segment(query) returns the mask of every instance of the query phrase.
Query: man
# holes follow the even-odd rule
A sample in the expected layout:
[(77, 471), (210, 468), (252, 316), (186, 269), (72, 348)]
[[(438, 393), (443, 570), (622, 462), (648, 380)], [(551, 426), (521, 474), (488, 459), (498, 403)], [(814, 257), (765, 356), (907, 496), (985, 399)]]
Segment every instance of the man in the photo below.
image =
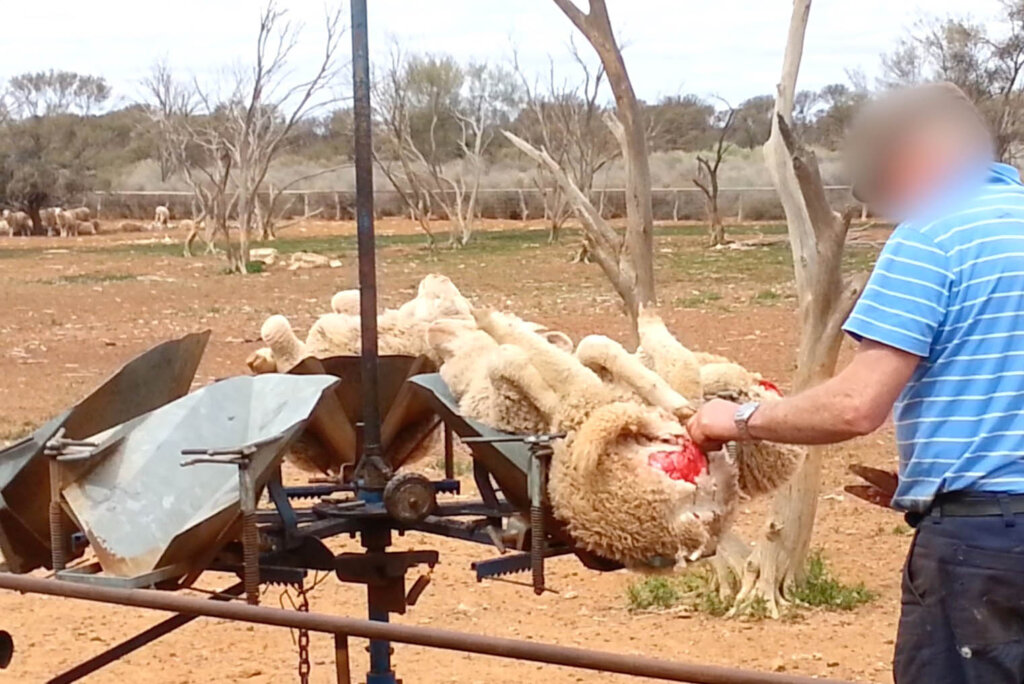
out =
[(799, 394), (769, 404), (741, 406), (718, 400), (706, 403), (687, 425), (691, 435), (706, 449), (731, 440), (749, 439), (808, 444), (834, 443), (875, 431), (893, 410), (900, 461), (899, 484), (892, 502), (918, 528), (904, 570), (902, 608), (893, 669), (898, 684), (974, 683), (1005, 684), (1024, 682), (1024, 187), (1015, 168), (992, 162), (992, 144), (981, 118), (962, 92), (950, 84), (934, 84), (890, 94), (868, 107), (855, 124), (850, 143), (855, 192), (885, 215), (901, 221), (882, 251), (869, 282), (843, 329), (860, 344), (851, 363), (833, 379)]

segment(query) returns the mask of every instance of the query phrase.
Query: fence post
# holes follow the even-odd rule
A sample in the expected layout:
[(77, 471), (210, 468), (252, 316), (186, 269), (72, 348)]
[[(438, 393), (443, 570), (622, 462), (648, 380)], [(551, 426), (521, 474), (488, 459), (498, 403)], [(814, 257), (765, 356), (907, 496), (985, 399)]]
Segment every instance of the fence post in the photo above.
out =
[(674, 200), (673, 205), (672, 216), (673, 222), (678, 222), (679, 219), (678, 216), (680, 193), (677, 189), (673, 193)]
[(744, 192), (737, 192), (737, 222), (742, 223), (744, 219), (743, 216), (743, 202)]

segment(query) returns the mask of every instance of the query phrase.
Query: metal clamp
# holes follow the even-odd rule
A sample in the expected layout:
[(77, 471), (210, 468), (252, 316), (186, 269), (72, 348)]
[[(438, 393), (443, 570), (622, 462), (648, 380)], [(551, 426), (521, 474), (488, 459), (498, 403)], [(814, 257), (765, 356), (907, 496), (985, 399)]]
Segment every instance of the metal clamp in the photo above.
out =
[(243, 579), (247, 603), (251, 605), (259, 605), (260, 569), (259, 564), (260, 540), (257, 522), (257, 502), (256, 483), (249, 469), (251, 457), (257, 452), (258, 446), (265, 442), (257, 442), (245, 446), (229, 448), (192, 448), (180, 450), (183, 456), (194, 455), (200, 456), (182, 462), (180, 466), (185, 467), (201, 464), (233, 465), (238, 468), (240, 509), (242, 514)]

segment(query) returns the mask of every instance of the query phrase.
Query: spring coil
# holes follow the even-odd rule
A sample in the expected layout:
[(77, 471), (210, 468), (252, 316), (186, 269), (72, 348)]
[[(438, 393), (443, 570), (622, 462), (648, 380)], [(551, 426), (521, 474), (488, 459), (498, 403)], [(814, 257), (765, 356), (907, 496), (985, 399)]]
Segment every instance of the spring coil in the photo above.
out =
[(65, 547), (63, 525), (63, 515), (61, 506), (58, 501), (50, 501), (48, 511), (50, 535), (51, 554), (53, 567), (53, 571), (59, 571), (65, 569), (67, 560), (65, 551)]
[(259, 605), (260, 570), (259, 565), (260, 539), (257, 524), (257, 517), (255, 512), (243, 513), (242, 530), (243, 560), (243, 583), (248, 605)]
[(531, 506), (530, 513), (531, 537), (531, 558), (532, 582), (535, 594), (539, 595), (543, 593), (545, 586), (544, 567), (545, 545), (544, 512), (541, 506)]

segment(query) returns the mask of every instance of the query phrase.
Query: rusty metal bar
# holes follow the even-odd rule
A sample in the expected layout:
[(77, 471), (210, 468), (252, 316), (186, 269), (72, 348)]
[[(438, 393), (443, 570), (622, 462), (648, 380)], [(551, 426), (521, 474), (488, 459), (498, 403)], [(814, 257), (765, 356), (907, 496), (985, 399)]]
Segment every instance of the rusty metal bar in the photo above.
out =
[(336, 668), (336, 678), (337, 684), (351, 684), (351, 679), (349, 653), (348, 639), (347, 635), (335, 633), (334, 637)]
[(4, 573), (0, 573), (0, 588), (18, 591), (203, 616), (370, 639), (387, 640), (421, 646), (516, 659), (562, 666), (696, 684), (842, 684), (838, 681), (785, 674), (763, 673), (726, 667), (675, 662), (645, 657), (605, 652), (409, 625), (394, 624), (314, 613), (303, 613), (268, 607), (216, 602), (152, 590), (114, 588)]
[[(194, 614), (178, 614), (164, 620), (93, 657), (50, 679), (47, 684), (69, 684), (76, 682), (170, 633), (200, 617)], [(226, 601), (243, 594), (243, 583), (237, 583), (205, 600)]]

